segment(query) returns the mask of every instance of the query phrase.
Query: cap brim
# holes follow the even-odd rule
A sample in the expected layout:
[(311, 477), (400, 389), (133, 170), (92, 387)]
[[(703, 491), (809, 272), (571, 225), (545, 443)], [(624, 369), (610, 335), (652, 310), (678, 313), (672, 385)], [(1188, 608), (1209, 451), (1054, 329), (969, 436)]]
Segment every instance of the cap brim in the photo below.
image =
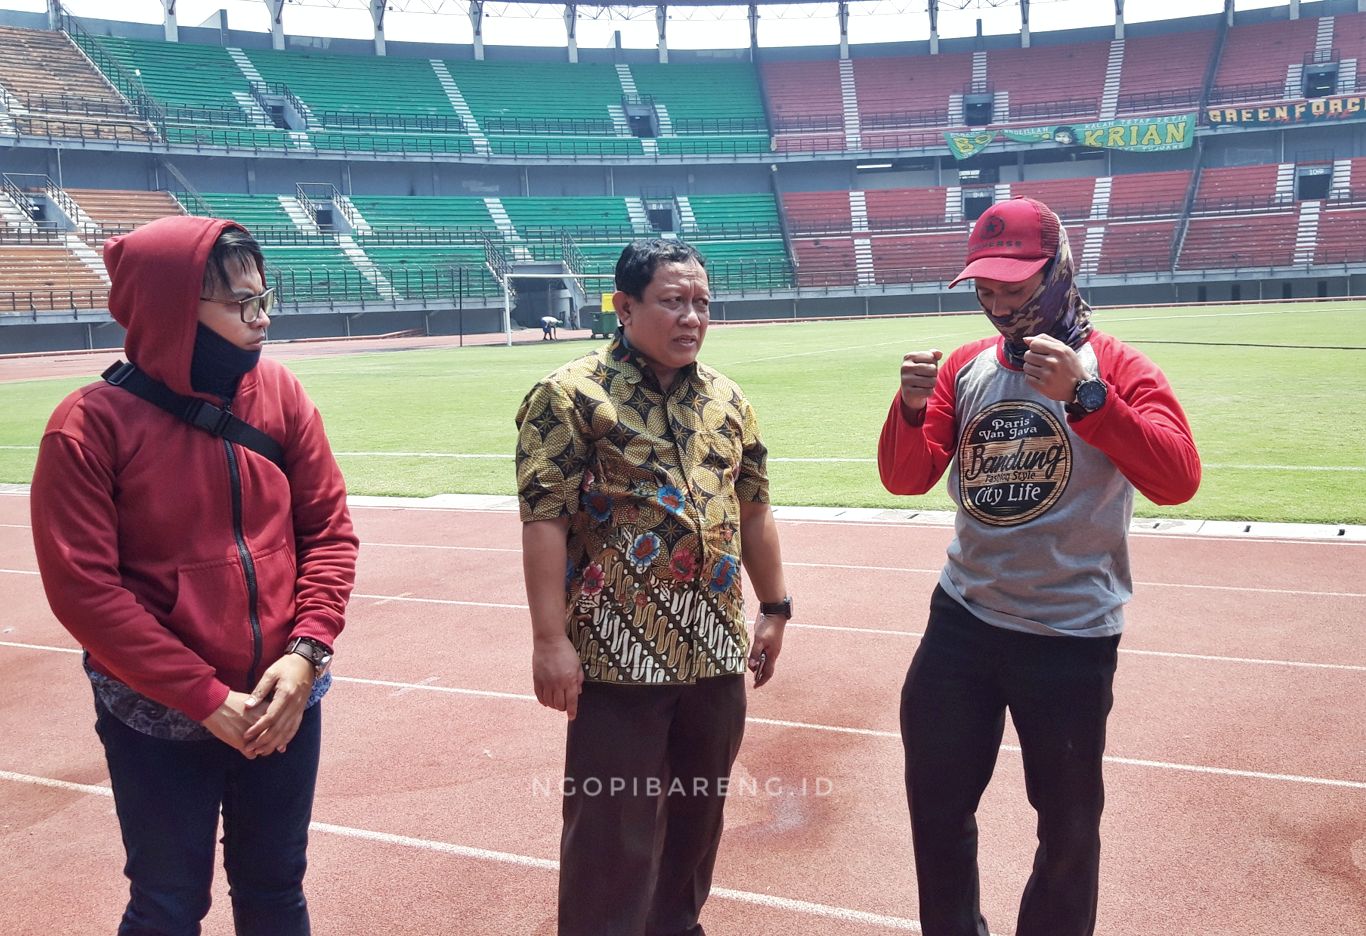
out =
[(948, 286), (952, 288), (965, 279), (982, 277), (1009, 283), (1021, 282), (1030, 278), (1045, 266), (1050, 258), (1032, 260), (998, 257), (984, 257), (971, 262), (963, 270)]

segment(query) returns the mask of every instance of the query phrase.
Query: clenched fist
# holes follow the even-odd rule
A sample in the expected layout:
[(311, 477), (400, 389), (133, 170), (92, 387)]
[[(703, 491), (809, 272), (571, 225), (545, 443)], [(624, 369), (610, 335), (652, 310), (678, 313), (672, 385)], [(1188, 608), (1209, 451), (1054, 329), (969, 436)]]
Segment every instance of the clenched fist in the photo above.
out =
[(913, 352), (904, 356), (901, 368), (901, 384), (900, 393), (903, 404), (910, 412), (915, 413), (924, 409), (936, 383), (939, 362), (943, 356), (942, 351), (935, 349), (927, 351)]

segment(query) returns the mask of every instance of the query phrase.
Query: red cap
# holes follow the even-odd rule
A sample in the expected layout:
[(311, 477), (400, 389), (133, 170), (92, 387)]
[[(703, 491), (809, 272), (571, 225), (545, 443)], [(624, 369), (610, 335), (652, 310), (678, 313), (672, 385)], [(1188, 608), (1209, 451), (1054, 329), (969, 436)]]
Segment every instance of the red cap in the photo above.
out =
[(969, 239), (966, 268), (948, 285), (953, 286), (967, 278), (983, 277), (1011, 283), (1027, 280), (1041, 269), (1056, 254), (1059, 243), (1060, 221), (1044, 203), (1022, 196), (995, 204), (979, 217)]

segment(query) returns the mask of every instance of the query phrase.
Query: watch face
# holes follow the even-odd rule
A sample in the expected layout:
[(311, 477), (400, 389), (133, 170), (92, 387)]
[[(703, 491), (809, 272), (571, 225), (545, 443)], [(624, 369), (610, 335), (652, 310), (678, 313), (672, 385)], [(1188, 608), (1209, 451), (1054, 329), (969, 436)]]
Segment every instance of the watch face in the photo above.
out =
[(1104, 404), (1107, 394), (1106, 386), (1103, 381), (1096, 379), (1080, 382), (1077, 387), (1077, 402), (1081, 407), (1089, 412), (1093, 412), (1097, 410)]

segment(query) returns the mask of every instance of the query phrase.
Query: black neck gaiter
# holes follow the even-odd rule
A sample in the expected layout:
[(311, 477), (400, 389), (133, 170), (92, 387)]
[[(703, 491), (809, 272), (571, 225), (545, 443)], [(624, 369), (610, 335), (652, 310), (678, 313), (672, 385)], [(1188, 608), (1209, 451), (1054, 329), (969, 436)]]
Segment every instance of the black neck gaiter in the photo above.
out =
[(200, 323), (197, 329), (191, 367), (191, 386), (197, 392), (213, 394), (228, 401), (234, 396), (241, 377), (256, 367), (260, 357), (260, 350), (249, 351), (243, 350)]

